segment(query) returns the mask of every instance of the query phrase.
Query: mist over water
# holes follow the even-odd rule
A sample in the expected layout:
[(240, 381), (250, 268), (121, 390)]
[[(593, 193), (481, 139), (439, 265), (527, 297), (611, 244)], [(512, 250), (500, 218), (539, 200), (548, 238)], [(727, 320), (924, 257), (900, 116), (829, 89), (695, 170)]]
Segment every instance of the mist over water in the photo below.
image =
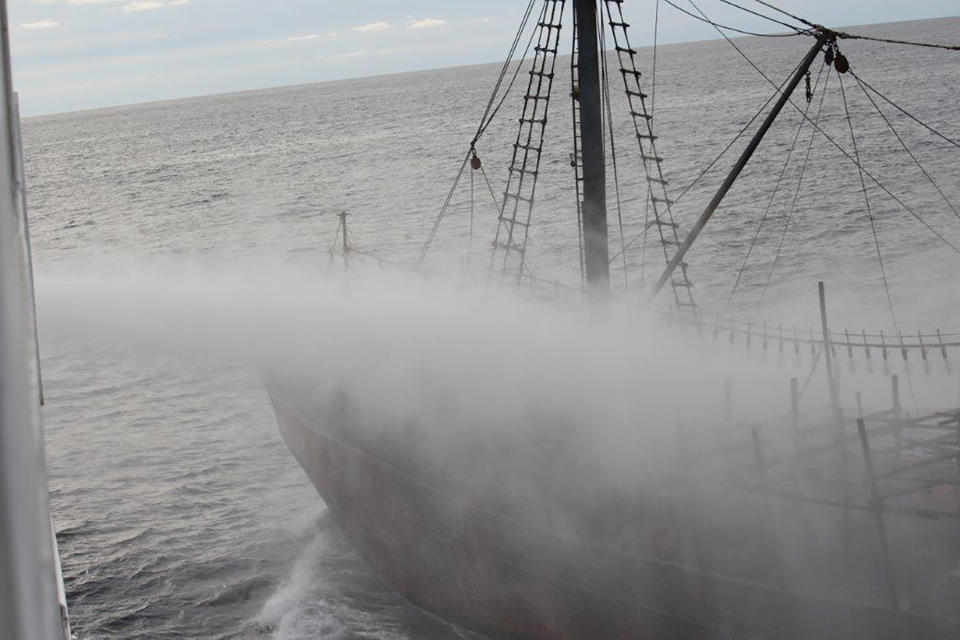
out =
[[(592, 459), (618, 467), (655, 459), (676, 445), (678, 423), (693, 437), (726, 411), (725, 381), (730, 381), (732, 417), (745, 423), (783, 415), (789, 410), (789, 378), (799, 378), (805, 411), (827, 406), (827, 385), (810, 352), (779, 351), (666, 327), (661, 315), (618, 301), (602, 311), (548, 304), (460, 279), (468, 220), (463, 192), (441, 229), (430, 279), (356, 266), (348, 282), (331, 272), (327, 250), (340, 210), (348, 209), (354, 244), (402, 261), (416, 256), (498, 69), (475, 67), (33, 119), (24, 125), (37, 278), (51, 489), (74, 625), (79, 637), (456, 638), (460, 633), (407, 605), (357, 559), (281, 440), (261, 376), (276, 375), (299, 381), (319, 397), (345, 391), (361, 399), (359, 424), (387, 430), (413, 421), (432, 433), (500, 433), (570, 424), (593, 435)], [(815, 175), (805, 189), (771, 288), (759, 313), (755, 306), (783, 224), (784, 202), (768, 221), (737, 297), (727, 308), (727, 296), (798, 120), (787, 113), (689, 258), (698, 301), (710, 308), (806, 328), (819, 326), (816, 280), (826, 280), (832, 329), (892, 330), (855, 174), (818, 142)], [(736, 132), (770, 93), (718, 42), (662, 48), (658, 62), (657, 127), (670, 180), (684, 186)], [(898, 321), (903, 328), (957, 330), (956, 256), (873, 193)], [(576, 261), (565, 105), (560, 103), (549, 134), (529, 261), (538, 275), (570, 280)], [(957, 131), (941, 105), (951, 103), (959, 67), (931, 53), (849, 44), (845, 53), (872, 83), (906, 100), (919, 116), (946, 131)], [(927, 186), (905, 171), (894, 146), (874, 128), (865, 130), (862, 152), (878, 175), (900, 180), (921, 212), (951, 240), (960, 240), (960, 226)], [(930, 363), (890, 361), (888, 369), (900, 375), (904, 407), (909, 410), (957, 405), (960, 383), (931, 350)], [(860, 390), (867, 407), (888, 408), (891, 384), (879, 359), (848, 361), (841, 352), (837, 366), (844, 405)], [(903, 133), (954, 200), (960, 200), (958, 163), (915, 130)], [(745, 41), (751, 52), (785, 75), (803, 49), (799, 43)], [(514, 128), (492, 131), (481, 155), (491, 179), (504, 173)], [(936, 37), (957, 32), (957, 19), (885, 28), (884, 33)], [(492, 210), (479, 208), (474, 259), (483, 265), (496, 218)], [(687, 227), (716, 181), (696, 187), (676, 214)], [(642, 223), (642, 198), (625, 202), (628, 238)], [(846, 124), (834, 105), (823, 126), (840, 138)], [(867, 127), (869, 104), (850, 100)], [(637, 187), (639, 171), (622, 171), (626, 185)], [(647, 277), (661, 266), (651, 246)], [(640, 253), (630, 254), (635, 278)]]
[[(341, 395), (354, 399), (353, 429), (408, 438), (407, 424), (418, 425), (417, 450), (480, 486), (497, 482), (462, 456), (461, 437), (515, 440), (528, 433), (580, 434), (579, 462), (595, 465), (594, 476), (637, 483), (642, 493), (645, 481), (633, 471), (675, 473), (678, 428), (686, 431), (689, 448), (709, 450), (727, 411), (742, 425), (780, 419), (789, 405), (789, 378), (801, 377), (805, 410), (820, 410), (828, 404), (825, 380), (809, 354), (795, 358), (753, 350), (670, 328), (662, 317), (634, 305), (612, 304), (604, 308), (568, 307), (536, 301), (496, 287), (357, 268), (349, 277), (276, 264), (225, 268), (126, 262), (121, 276), (102, 267), (38, 274), (41, 333), (46, 344), (66, 344), (185, 369), (213, 367), (247, 377), (278, 377), (293, 392), (316, 398), (320, 405)], [(400, 638), (424, 628), (442, 636), (452, 633), (445, 625), (412, 611), (361, 565), (317, 503), (257, 547), (258, 563), (283, 575), (243, 577), (238, 585), (224, 584), (200, 600), (201, 609), (261, 600), (259, 612), (247, 606), (251, 628), (278, 638), (353, 637), (362, 630)], [(861, 363), (837, 366), (845, 402), (852, 404), (852, 391), (863, 391), (867, 407), (887, 408), (890, 384), (880, 370), (869, 374)], [(948, 406), (959, 391), (956, 377), (919, 372), (917, 388), (904, 393), (906, 405), (920, 408)], [(549, 497), (519, 486), (512, 493), (535, 511)], [(109, 542), (110, 546), (149, 541), (158, 531), (148, 528)], [(201, 458), (182, 466), (186, 477), (219, 471)], [(232, 490), (245, 494), (255, 487), (245, 470)], [(781, 551), (788, 566), (803, 566), (788, 544)], [(228, 441), (236, 436), (228, 419), (218, 423)], [(209, 530), (231, 521), (242, 524), (243, 518), (216, 517)], [(191, 421), (177, 420), (176, 440)], [(244, 539), (244, 529), (233, 529), (231, 539)], [(137, 392), (156, 393), (154, 385), (144, 385)], [(251, 392), (261, 395), (253, 378), (247, 384)], [(208, 429), (204, 415), (192, 427)], [(221, 509), (233, 510), (228, 500), (218, 500)], [(143, 464), (140, 450), (129, 464)], [(813, 527), (828, 537), (828, 524)], [(160, 476), (174, 469), (163, 462)], [(182, 497), (192, 484), (174, 490)], [(700, 433), (717, 432), (700, 443)], [(560, 535), (567, 525), (553, 524)]]

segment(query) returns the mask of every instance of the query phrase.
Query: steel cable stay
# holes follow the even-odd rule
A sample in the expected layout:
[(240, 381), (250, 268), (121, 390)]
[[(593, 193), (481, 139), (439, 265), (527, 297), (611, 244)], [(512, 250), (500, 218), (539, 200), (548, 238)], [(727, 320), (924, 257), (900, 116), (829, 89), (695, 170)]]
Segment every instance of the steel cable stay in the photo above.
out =
[[(768, 202), (754, 233), (732, 289), (727, 299), (727, 307), (731, 302), (737, 291), (766, 219), (772, 208), (786, 172), (791, 160), (805, 122), (801, 119), (791, 143)], [(815, 93), (819, 85), (823, 71), (826, 66), (825, 61), (819, 70), (813, 92)], [(805, 109), (809, 109), (811, 103), (809, 101)]]

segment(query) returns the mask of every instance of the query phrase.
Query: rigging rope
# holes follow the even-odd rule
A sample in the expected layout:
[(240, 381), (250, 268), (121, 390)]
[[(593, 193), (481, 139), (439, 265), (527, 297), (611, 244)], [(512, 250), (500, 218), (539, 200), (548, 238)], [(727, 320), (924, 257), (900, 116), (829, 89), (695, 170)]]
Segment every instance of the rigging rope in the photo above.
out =
[(760, 33), (748, 31), (724, 25), (713, 21), (708, 18), (698, 16), (674, 3), (672, 0), (662, 0), (679, 11), (697, 20), (711, 25), (717, 28), (722, 28), (727, 30), (745, 35), (760, 37), (791, 37), (801, 35), (808, 35), (806, 31), (781, 34)]
[[(902, 200), (894, 194), (865, 168), (842, 146), (816, 123), (811, 120), (792, 100), (787, 100), (789, 104), (803, 116), (805, 120), (812, 123), (815, 129), (820, 133), (849, 160), (883, 191), (912, 216), (916, 219), (936, 237), (953, 251), (960, 256), (960, 249), (948, 240)], [(770, 84), (776, 88), (777, 86), (722, 30), (722, 28), (715, 25), (715, 28), (728, 43)], [(700, 8), (692, 0), (688, 0), (703, 16), (705, 20), (709, 20)]]
[[(798, 63), (777, 89), (766, 101), (734, 137), (720, 152), (673, 200), (674, 205), (680, 201), (723, 157), (749, 129), (754, 122), (762, 115), (770, 104), (779, 94), (799, 65)], [(646, 247), (647, 235), (650, 229), (645, 216), (644, 229), (633, 238), (625, 244), (625, 249), (629, 249), (642, 239), (644, 243), (644, 252)], [(649, 192), (647, 193), (649, 205)], [(762, 75), (763, 72), (757, 69)]]
[(483, 165), (481, 165), (481, 174), (484, 179), (490, 195), (495, 206), (497, 211), (499, 212), (501, 208), (493, 189), (491, 184), (486, 173)]
[[(605, 28), (602, 20), (597, 20), (597, 27), (599, 34), (599, 39), (601, 55), (601, 73), (602, 95), (605, 107), (605, 112), (610, 141), (612, 166), (620, 244), (623, 267), (624, 289), (629, 290), (628, 268), (625, 247), (625, 239), (622, 212), (622, 206), (619, 185), (618, 171), (612, 114), (609, 82), (607, 70), (607, 51), (605, 43)], [(608, 8), (608, 20), (612, 19)], [(617, 260), (615, 255), (609, 262)]]
[(824, 79), (824, 86), (821, 93), (817, 111), (814, 121), (814, 126), (801, 169), (791, 206), (788, 212), (775, 255), (770, 267), (754, 312), (758, 311), (764, 300), (770, 284), (777, 264), (781, 256), (787, 234), (799, 197), (818, 128), (816, 125), (819, 123), (828, 87), (830, 76), (829, 71)]
[[(650, 114), (654, 116), (657, 82), (657, 58), (658, 50), (659, 18), (660, 0), (656, 0), (655, 7), (654, 33), (653, 42), (651, 102)], [(646, 233), (649, 227), (649, 216), (652, 192), (648, 189), (645, 194), (644, 220), (643, 229), (641, 234), (643, 241), (641, 248), (641, 262), (640, 285), (641, 289), (645, 287), (646, 263), (647, 237)], [(623, 245), (621, 249), (625, 254), (628, 245), (636, 241), (636, 238), (627, 245)]]
[[(760, 108), (729, 143), (723, 149), (698, 175), (695, 179), (674, 198), (674, 205), (681, 200), (715, 165), (746, 132), (749, 128), (766, 109), (778, 94), (774, 93)], [(628, 250), (638, 241), (642, 239), (646, 240), (646, 236), (649, 230), (645, 222), (644, 230), (632, 239), (625, 245)], [(789, 76), (780, 87), (780, 90), (789, 80)]]
[(754, 0), (755, 2), (780, 13), (812, 28), (817, 28), (817, 25), (798, 16), (777, 7), (763, 0)]
[(876, 102), (864, 86), (860, 79), (854, 76), (863, 93), (886, 124), (903, 148), (944, 201), (953, 212), (956, 217), (960, 220), (960, 213), (939, 186), (934, 179), (923, 166), (915, 155), (908, 147), (905, 142)]
[[(954, 252), (960, 255), (960, 249), (948, 240), (902, 200), (892, 192), (871, 173), (859, 163), (860, 162), (838, 143), (818, 125), (814, 124), (815, 128), (836, 148), (874, 183), (937, 238), (946, 245)], [(790, 102), (793, 107), (802, 113), (799, 107)]]
[[(841, 73), (837, 72), (846, 118), (850, 132), (853, 149), (857, 161), (862, 191), (874, 241), (883, 285), (894, 329), (898, 335), (902, 336), (897, 319), (887, 277), (878, 235), (876, 221), (872, 211), (864, 177), (864, 171), (859, 163), (860, 159), (858, 148)], [(919, 412), (911, 375), (908, 369), (907, 377), (915, 410)]]
[(580, 93), (579, 80), (580, 53), (578, 19), (576, 8), (571, 9), (572, 25), (572, 33), (570, 63), (570, 82), (573, 152), (570, 157), (571, 161), (571, 166), (574, 170), (574, 192), (577, 218), (576, 222), (578, 245), (578, 257), (581, 286), (586, 280), (586, 272), (583, 221), (582, 178), (582, 157), (580, 124), (582, 115), (579, 101)]
[[(498, 104), (493, 108), (494, 102), (512, 61), (517, 48), (537, 0), (529, 0), (529, 2), (520, 25), (516, 33), (509, 51), (483, 115), (474, 138), (471, 143), (471, 147), (475, 145), (504, 103), (512, 88), (519, 74), (523, 61), (527, 56), (537, 29), (532, 30), (522, 57), (516, 68), (512, 77)], [(541, 13), (541, 22), (546, 9), (546, 3)]]
[(801, 29), (794, 25), (771, 17), (756, 11), (747, 8), (735, 3), (730, 0), (721, 0), (719, 1), (738, 9), (769, 21), (786, 27), (800, 34), (810, 34), (810, 29)]
[(862, 167), (859, 163), (860, 156), (844, 87), (842, 76), (838, 71), (838, 77), (845, 114), (850, 133), (853, 150), (858, 163), (859, 176), (867, 214), (869, 219), (883, 284), (894, 328), (899, 334), (899, 326), (897, 321), (880, 245), (876, 222), (872, 210)]
[(476, 164), (478, 161), (474, 153), (471, 160), (470, 183), (470, 199), (469, 222), (469, 233), (467, 255), (465, 265), (465, 271), (469, 269), (472, 256), (472, 251), (474, 239), (475, 198), (475, 182)]
[(462, 177), (464, 171), (472, 156), (473, 150), (472, 145), (465, 155), (458, 172), (442, 206), (422, 247), (418, 260), (418, 264), (422, 264), (439, 229), (440, 224), (451, 202), (457, 187)]
[(656, 0), (655, 9), (654, 32), (653, 47), (652, 70), (651, 106), (650, 110), (651, 116), (655, 109), (656, 87), (656, 78), (658, 43), (658, 33), (660, 0)]
[[(805, 121), (801, 119), (795, 135), (788, 150), (782, 167), (769, 200), (754, 234), (737, 276), (736, 280), (727, 300), (727, 306), (731, 302), (740, 284), (750, 258), (766, 219), (771, 210), (790, 161), (803, 128)], [(826, 66), (825, 61), (819, 70), (814, 89), (814, 93), (819, 84), (823, 71)], [(804, 112), (810, 108), (809, 101)]]
[[(527, 43), (523, 56), (517, 66), (511, 79), (498, 104), (493, 108), (498, 93), (512, 61), (517, 48), (537, 0), (530, 0), (500, 72), (473, 139), (443, 204), (422, 247), (418, 260), (418, 264), (422, 264), (434, 240), (465, 169), (474, 152), (475, 146), (504, 103), (512, 88), (522, 67), (522, 62), (527, 56), (537, 30), (533, 29)], [(541, 23), (547, 9), (546, 1), (541, 14)]]
[(839, 38), (846, 39), (862, 40), (885, 43), (939, 49), (953, 51), (960, 51), (960, 45), (948, 45), (933, 43), (928, 43), (867, 36), (858, 34), (854, 34), (842, 32), (835, 33)]
[(895, 103), (861, 78), (852, 70), (847, 71), (862, 85), (866, 87), (875, 94), (889, 104), (906, 116), (925, 128), (932, 133), (955, 147), (960, 148), (960, 142), (948, 137), (924, 122)]
[(943, 44), (919, 42), (869, 36), (844, 32), (834, 31), (823, 26), (812, 22), (794, 14), (788, 12), (764, 0), (753, 0), (758, 3), (776, 11), (806, 25), (812, 29), (818, 31), (827, 31), (835, 34), (837, 37), (845, 39), (858, 39), (886, 43), (949, 50), (956, 51), (960, 51), (960, 45), (947, 45)]

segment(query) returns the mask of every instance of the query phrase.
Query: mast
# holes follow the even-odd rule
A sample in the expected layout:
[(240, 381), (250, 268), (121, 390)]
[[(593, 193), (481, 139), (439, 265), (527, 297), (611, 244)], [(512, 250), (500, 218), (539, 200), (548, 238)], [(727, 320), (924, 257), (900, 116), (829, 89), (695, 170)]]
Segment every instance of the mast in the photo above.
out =
[(349, 243), (348, 237), (347, 220), (348, 213), (344, 211), (338, 214), (340, 221), (340, 231), (342, 235), (342, 254), (344, 270), (345, 272), (349, 270), (349, 254), (351, 249)]
[(583, 201), (582, 209), (585, 271), (589, 294), (592, 298), (603, 299), (609, 294), (609, 257), (606, 200), (606, 181), (604, 152), (598, 41), (598, 15), (597, 0), (573, 0), (579, 53), (578, 59), (579, 75), (578, 97), (580, 109), (580, 135), (582, 155)]

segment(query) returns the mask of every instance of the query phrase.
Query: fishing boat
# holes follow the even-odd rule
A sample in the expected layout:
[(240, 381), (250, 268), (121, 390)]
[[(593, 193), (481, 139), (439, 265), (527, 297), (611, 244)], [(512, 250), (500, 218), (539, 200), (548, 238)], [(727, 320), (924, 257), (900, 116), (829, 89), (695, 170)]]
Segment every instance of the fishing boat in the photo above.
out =
[[(426, 256), (462, 176), (485, 171), (475, 146), (503, 103), (501, 88), (512, 87), (521, 67), (529, 74), (505, 189), (497, 203), (499, 215), (488, 271), (519, 286), (542, 283), (525, 269), (527, 233), (530, 227), (565, 8), (570, 4), (573, 26), (570, 91), (574, 132), (571, 156), (584, 298), (591, 304), (608, 305), (611, 297), (604, 109), (610, 109), (608, 72), (602, 61), (606, 36), (618, 62), (634, 136), (642, 158), (651, 229), (663, 251), (664, 269), (647, 294), (668, 293), (670, 323), (694, 339), (721, 333), (783, 351), (811, 350), (823, 367), (831, 392), (829, 406), (800, 412), (797, 379), (792, 380), (791, 410), (761, 425), (740, 425), (728, 415), (708, 424), (678, 426), (669, 439), (643, 445), (657, 453), (630, 460), (614, 454), (624, 441), (546, 408), (522, 428), (476, 430), (456, 425), (437, 443), (437, 433), (419, 424), (364, 425), (363, 398), (343, 391), (319, 395), (309, 382), (274, 373), (264, 377), (283, 437), (359, 555), (409, 602), (447, 620), (493, 637), (623, 639), (806, 638), (956, 640), (960, 626), (960, 409), (941, 409), (907, 415), (900, 404), (898, 377), (891, 376), (891, 406), (872, 412), (841, 407), (833, 374), (840, 353), (922, 359), (960, 347), (946, 333), (889, 336), (831, 330), (824, 287), (820, 284), (821, 325), (808, 336), (707, 317), (696, 303), (685, 257), (785, 107), (818, 58), (828, 73), (853, 74), (840, 43), (855, 36), (785, 14), (784, 22), (814, 42), (768, 102), (769, 110), (699, 218), (685, 234), (677, 224), (634, 47), (630, 44), (623, 0), (531, 0), (485, 113), (420, 257)], [(525, 65), (510, 66), (528, 20), (532, 26), (533, 58)], [(349, 252), (345, 216), (340, 217), (344, 255)]]

